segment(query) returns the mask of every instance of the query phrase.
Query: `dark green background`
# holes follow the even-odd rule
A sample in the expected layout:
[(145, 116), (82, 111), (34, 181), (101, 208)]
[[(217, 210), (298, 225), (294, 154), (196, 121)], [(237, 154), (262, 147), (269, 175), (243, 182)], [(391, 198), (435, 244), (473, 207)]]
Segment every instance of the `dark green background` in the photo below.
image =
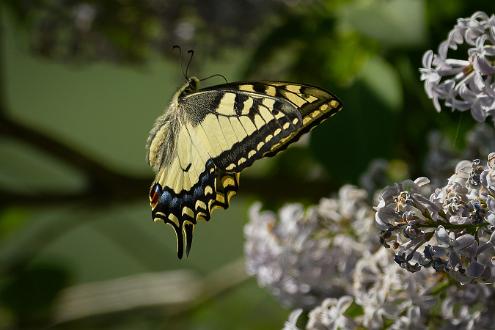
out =
[[(410, 176), (421, 176), (428, 132), (435, 128), (450, 136), (459, 136), (474, 123), (469, 115), (452, 114), (447, 111), (437, 114), (425, 95), (418, 71), (423, 52), (436, 48), (455, 23), (456, 17), (467, 17), (477, 10), (490, 11), (490, 2), (397, 0), (383, 1), (328, 1), (283, 6), (283, 11), (263, 7), (263, 16), (243, 17), (252, 24), (229, 31), (229, 20), (216, 31), (205, 21), (195, 18), (199, 37), (191, 45), (196, 51), (190, 73), (201, 77), (221, 73), (231, 81), (250, 79), (290, 80), (314, 84), (335, 92), (344, 103), (344, 111), (314, 130), (309, 141), (293, 147), (275, 159), (263, 160), (242, 174), (240, 192), (229, 209), (216, 212), (209, 224), (200, 223), (196, 228), (194, 244), (190, 258), (177, 261), (172, 229), (150, 220), (147, 185), (134, 190), (130, 199), (121, 200), (97, 195), (98, 200), (41, 204), (23, 200), (0, 201), (0, 328), (86, 329), (91, 328), (148, 329), (281, 329), (289, 312), (251, 279), (234, 286), (196, 307), (192, 300), (181, 314), (169, 305), (77, 319), (69, 323), (54, 324), (54, 310), (57, 306), (60, 290), (77, 285), (151, 272), (188, 270), (201, 279), (243, 256), (243, 229), (251, 203), (261, 199), (266, 207), (274, 208), (291, 201), (313, 203), (325, 195), (331, 195), (344, 183), (356, 183), (372, 159), (383, 158), (406, 164)], [(172, 43), (163, 45), (163, 51), (148, 49), (149, 40), (145, 36), (121, 49), (123, 56), (117, 60), (96, 56), (58, 56), (33, 47), (33, 38), (40, 36), (31, 21), (38, 11), (51, 1), (31, 1), (23, 10), (14, 0), (1, 4), (2, 98), (2, 115), (32, 127), (68, 145), (113, 170), (131, 177), (153, 179), (145, 160), (145, 142), (153, 121), (165, 108), (174, 92), (183, 82), (179, 61), (171, 49)], [(0, 190), (21, 196), (38, 191), (73, 193), (84, 190), (88, 183), (85, 175), (2, 130), (0, 141)], [(117, 46), (132, 28), (116, 25), (117, 36), (110, 38)], [(226, 39), (211, 37), (223, 29), (228, 32)], [(210, 9), (220, 11), (222, 1)], [(207, 84), (222, 83), (213, 78)], [(128, 8), (139, 11), (139, 4)]]

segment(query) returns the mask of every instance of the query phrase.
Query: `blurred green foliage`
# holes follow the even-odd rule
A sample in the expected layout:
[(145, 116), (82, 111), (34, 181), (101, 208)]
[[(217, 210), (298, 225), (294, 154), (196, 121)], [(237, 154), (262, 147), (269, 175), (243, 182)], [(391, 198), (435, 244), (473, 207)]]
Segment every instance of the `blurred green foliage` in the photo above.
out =
[(41, 324), (45, 324), (50, 321), (50, 317), (55, 299), (60, 290), (70, 283), (66, 268), (64, 266), (52, 264), (36, 264), (16, 271), (16, 275), (6, 279), (2, 286), (0, 293), (0, 298), (4, 304), (4, 308), (8, 309), (12, 314), (13, 322), (18, 327), (23, 329), (36, 328)]
[[(88, 155), (105, 166), (128, 176), (151, 180), (151, 173), (144, 161), (144, 143), (152, 123), (176, 88), (182, 83), (178, 61), (170, 47), (175, 43), (194, 48), (196, 52), (192, 70), (201, 77), (220, 72), (231, 80), (252, 79), (290, 80), (317, 85), (335, 92), (344, 103), (344, 111), (314, 130), (308, 147), (292, 147), (279, 157), (257, 163), (243, 178), (284, 178), (288, 180), (316, 178), (327, 186), (329, 195), (343, 183), (356, 183), (372, 159), (383, 158), (407, 165), (411, 177), (421, 175), (428, 131), (436, 129), (455, 139), (473, 125), (472, 119), (464, 114), (444, 112), (437, 114), (424, 92), (418, 73), (423, 52), (438, 46), (459, 17), (466, 17), (480, 9), (492, 13), (493, 1), (388, 0), (290, 1), (106, 1), (8, 0), (1, 4), (1, 74), (0, 122), (7, 116), (34, 127)], [(54, 312), (62, 289), (79, 284), (156, 271), (186, 269), (205, 276), (242, 255), (242, 229), (250, 203), (261, 197), (244, 195), (242, 188), (231, 209), (216, 213), (210, 224), (199, 224), (191, 257), (179, 263), (175, 258), (175, 244), (171, 231), (151, 222), (147, 202), (147, 187), (138, 180), (136, 196), (130, 201), (109, 193), (109, 202), (63, 201), (46, 205), (30, 205), (29, 200), (10, 203), (0, 202), (0, 328), (47, 328), (76, 329), (99, 328), (132, 329), (266, 329), (281, 328), (288, 312), (251, 280), (184, 314), (173, 314), (167, 306), (151, 311), (145, 308), (108, 315), (88, 317), (56, 325)], [(20, 195), (34, 191), (76, 193), (92, 185), (80, 171), (20, 139), (2, 132), (0, 184), (2, 189)], [(316, 202), (306, 196), (313, 186), (303, 184), (292, 187), (298, 194), (298, 201)], [(265, 204), (274, 207), (288, 200), (275, 196), (263, 196)], [(462, 139), (453, 141), (460, 148)]]

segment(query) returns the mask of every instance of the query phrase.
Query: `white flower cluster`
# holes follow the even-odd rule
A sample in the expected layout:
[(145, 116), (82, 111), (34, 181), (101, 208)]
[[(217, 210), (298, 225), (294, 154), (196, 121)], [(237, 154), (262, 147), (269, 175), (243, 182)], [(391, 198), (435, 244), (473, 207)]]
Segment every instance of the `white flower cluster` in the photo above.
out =
[[(246, 243), (245, 247), (248, 272), (256, 276), (261, 286), (266, 287), (286, 305), (296, 308), (285, 323), (284, 330), (383, 329), (491, 329), (495, 321), (495, 288), (491, 285), (474, 284), (474, 282), (493, 282), (491, 257), (495, 255), (495, 237), (493, 233), (495, 219), (495, 153), (491, 153), (486, 167), (477, 162), (460, 162), (446, 186), (433, 190), (426, 178), (404, 182), (388, 187), (382, 192), (376, 214), (372, 209), (366, 191), (352, 186), (343, 186), (336, 198), (325, 198), (316, 206), (305, 212), (301, 205), (289, 205), (282, 208), (278, 215), (268, 211), (260, 212), (260, 205), (251, 208), (250, 222), (245, 227)], [(383, 231), (381, 236), (382, 248), (378, 243), (379, 233), (374, 225), (375, 220)], [(385, 247), (394, 247), (395, 256)]]
[[(390, 329), (423, 329), (426, 325), (425, 313), (435, 304), (435, 299), (428, 292), (436, 283), (435, 279), (424, 273), (411, 274), (392, 263), (389, 252), (382, 248), (375, 253), (362, 258), (357, 263), (353, 278), (353, 290), (348, 294), (337, 299), (333, 298), (324, 300), (321, 305), (309, 312), (308, 319), (305, 329), (310, 330), (339, 329), (351, 330), (358, 329), (382, 329), (386, 327)], [(299, 315), (303, 312), (296, 309), (286, 323), (284, 330), (297, 330), (295, 326)]]
[(298, 204), (287, 205), (281, 209), (278, 215), (268, 211), (260, 212), (260, 204), (255, 204), (250, 211), (250, 221), (245, 228), (245, 254), (248, 274), (256, 275), (259, 285), (267, 288), (286, 305), (291, 307), (310, 308), (321, 302), (324, 298), (341, 296), (350, 290), (352, 273), (355, 264), (363, 252), (371, 249), (371, 245), (378, 246), (377, 232), (374, 228), (372, 210), (369, 205), (366, 192), (351, 186), (345, 186), (340, 189), (339, 198), (333, 199), (323, 198), (318, 205), (305, 212), (302, 205)]
[(299, 309), (292, 312), (284, 326), (284, 330), (357, 330), (361, 329), (378, 330), (386, 329), (395, 330), (415, 330), (430, 329), (453, 330), (485, 330), (492, 329), (495, 321), (495, 316), (492, 311), (495, 306), (495, 289), (491, 286), (483, 286), (472, 284), (461, 286), (450, 286), (445, 276), (430, 269), (413, 274), (393, 264), (389, 253), (383, 247), (370, 256), (361, 258), (357, 264), (353, 278), (354, 284), (352, 293), (338, 298), (328, 298), (308, 313), (308, 322), (302, 327), (297, 325), (303, 311)]
[[(476, 12), (471, 17), (458, 19), (456, 26), (450, 32), (447, 39), (439, 45), (438, 54), (429, 49), (424, 55), (420, 71), (427, 95), (431, 98), (437, 111), (441, 111), (440, 100), (444, 101), (445, 106), (460, 111), (470, 110), (473, 118), (479, 122), (483, 122), (490, 114), (494, 120), (493, 111), (495, 111), (495, 15), (489, 16), (483, 12)], [(463, 54), (463, 59), (449, 58), (449, 53), (459, 52), (459, 46), (464, 45), (468, 46), (467, 57)]]
[(375, 217), (377, 223), (382, 230), (381, 240), (383, 245), (395, 250), (395, 262), (413, 273), (424, 267), (432, 267), (438, 271), (446, 272), (460, 283), (478, 282), (495, 283), (495, 266), (493, 262), (495, 258), (495, 152), (488, 155), (488, 163), (483, 166), (479, 160), (471, 161), (462, 161), (457, 164), (455, 172), (449, 179), (447, 185), (432, 192), (428, 178), (420, 178), (414, 181), (408, 180), (388, 187), (382, 192)]

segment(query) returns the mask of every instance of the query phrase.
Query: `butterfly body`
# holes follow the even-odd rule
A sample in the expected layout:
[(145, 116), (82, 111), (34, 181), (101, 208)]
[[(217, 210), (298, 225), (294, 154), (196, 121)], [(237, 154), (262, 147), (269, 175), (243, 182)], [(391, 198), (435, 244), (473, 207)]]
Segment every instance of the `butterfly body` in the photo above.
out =
[(190, 78), (187, 83), (177, 91), (165, 113), (156, 120), (147, 142), (148, 162), (157, 174), (150, 190), (150, 200), (153, 220), (161, 220), (173, 226), (177, 236), (178, 258), (182, 258), (185, 238), (186, 254), (190, 250), (194, 226), (199, 219), (209, 220), (211, 212), (216, 208), (228, 208), (231, 199), (237, 192), (239, 185), (239, 173), (258, 159), (275, 155), (323, 120), (338, 112), (342, 107), (341, 102), (329, 92), (313, 86), (281, 82), (237, 82), (198, 89), (199, 82), (198, 78)]

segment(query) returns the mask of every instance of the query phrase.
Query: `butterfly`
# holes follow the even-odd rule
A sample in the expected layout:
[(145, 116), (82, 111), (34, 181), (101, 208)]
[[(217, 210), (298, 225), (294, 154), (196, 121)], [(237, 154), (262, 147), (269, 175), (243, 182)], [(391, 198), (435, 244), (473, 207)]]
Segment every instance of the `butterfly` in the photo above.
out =
[(239, 187), (239, 177), (241, 171), (263, 157), (270, 157), (285, 149), (312, 128), (342, 109), (342, 103), (332, 93), (320, 88), (303, 84), (273, 81), (247, 82), (233, 82), (199, 89), (199, 78), (191, 77), (174, 95), (168, 108), (156, 121), (147, 140), (147, 161), (157, 174), (150, 188), (149, 196), (153, 221), (163, 221), (173, 227), (177, 237), (177, 257), (182, 258), (185, 244), (186, 255), (189, 255), (192, 243), (194, 227), (200, 219), (208, 221), (214, 208), (227, 208)]

